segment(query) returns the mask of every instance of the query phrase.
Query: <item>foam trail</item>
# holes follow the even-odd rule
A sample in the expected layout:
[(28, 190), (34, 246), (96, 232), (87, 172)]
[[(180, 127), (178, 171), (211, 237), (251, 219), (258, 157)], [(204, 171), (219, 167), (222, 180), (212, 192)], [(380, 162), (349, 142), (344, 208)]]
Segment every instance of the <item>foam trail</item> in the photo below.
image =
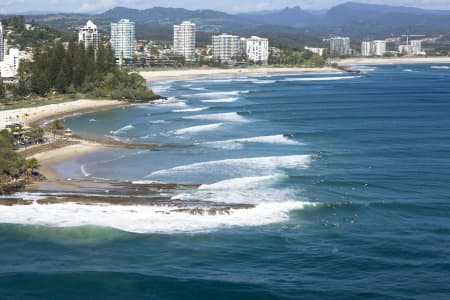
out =
[(80, 169), (84, 176), (87, 177), (91, 176), (91, 174), (86, 171), (85, 165), (81, 165)]
[(225, 180), (211, 184), (207, 184), (199, 186), (199, 190), (217, 190), (238, 189), (242, 189), (242, 188), (246, 189), (257, 186), (258, 187), (263, 184), (267, 185), (268, 182), (272, 182), (287, 178), (289, 176), (281, 175), (268, 175), (266, 176), (244, 177)]
[(263, 136), (250, 138), (234, 139), (212, 142), (206, 142), (202, 144), (208, 147), (217, 148), (227, 149), (231, 150), (236, 149), (241, 149), (244, 143), (265, 143), (269, 144), (290, 145), (302, 145), (302, 143), (292, 140), (288, 138), (283, 135), (274, 135), (270, 136)]
[(255, 80), (253, 81), (252, 82), (252, 83), (257, 84), (272, 84), (276, 82), (276, 80)]
[(240, 94), (247, 93), (250, 91), (223, 91), (221, 92), (214, 92), (200, 93), (188, 95), (185, 96), (188, 97), (204, 97), (219, 98), (225, 96), (236, 96)]
[(206, 131), (210, 131), (215, 130), (219, 128), (223, 125), (225, 125), (222, 123), (219, 123), (215, 124), (204, 125), (189, 127), (173, 131), (169, 132), (178, 135), (189, 134), (193, 134)]
[(232, 97), (228, 98), (215, 99), (205, 100), (201, 100), (201, 102), (206, 103), (230, 103), (235, 102), (239, 99), (237, 98)]
[(430, 68), (435, 69), (443, 69), (447, 70), (450, 69), (450, 66), (433, 66)]
[(361, 76), (334, 76), (332, 77), (314, 77), (296, 78), (289, 78), (282, 80), (285, 81), (289, 82), (302, 81), (328, 81), (343, 80), (350, 79), (361, 78)]
[(219, 120), (223, 121), (242, 122), (248, 122), (248, 120), (237, 113), (235, 112), (231, 112), (233, 113), (227, 113), (209, 114), (190, 116), (184, 117), (184, 119), (197, 120)]
[(311, 155), (289, 155), (287, 156), (257, 157), (251, 158), (228, 159), (213, 161), (203, 162), (180, 166), (169, 169), (161, 170), (149, 174), (146, 178), (150, 178), (153, 177), (159, 180), (165, 176), (170, 179), (174, 176), (178, 178), (189, 178), (193, 175), (210, 175), (225, 174), (229, 177), (240, 177), (257, 176), (272, 175), (286, 169), (290, 169), (307, 168), (311, 161)]
[(167, 233), (190, 232), (205, 232), (235, 226), (260, 226), (289, 220), (289, 211), (302, 209), (315, 204), (306, 202), (293, 201), (278, 203), (263, 203), (251, 209), (231, 209), (228, 214), (211, 215), (207, 214), (201, 215), (195, 215), (178, 211), (175, 207), (155, 206), (131, 206), (109, 205), (85, 205), (72, 203), (54, 204), (45, 205), (41, 204), (6, 206), (0, 206), (0, 218), (3, 223), (37, 225), (53, 227), (62, 227), (93, 226), (110, 227), (129, 232), (140, 233)]
[(119, 129), (114, 131), (110, 131), (111, 134), (116, 135), (126, 131), (128, 131), (134, 128), (134, 126), (132, 125), (127, 125)]
[(173, 110), (172, 112), (178, 113), (191, 112), (196, 112), (206, 110), (209, 108), (207, 107), (202, 107), (200, 108), (195, 108), (185, 109)]

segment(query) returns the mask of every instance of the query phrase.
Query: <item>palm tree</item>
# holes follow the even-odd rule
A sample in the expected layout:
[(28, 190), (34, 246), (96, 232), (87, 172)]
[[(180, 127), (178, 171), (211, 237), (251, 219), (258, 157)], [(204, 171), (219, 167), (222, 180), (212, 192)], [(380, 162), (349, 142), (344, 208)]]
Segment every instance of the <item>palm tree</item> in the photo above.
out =
[(26, 161), (26, 166), (27, 172), (28, 170), (30, 174), (33, 174), (36, 169), (39, 169), (40, 165), (38, 160), (36, 158), (32, 158)]

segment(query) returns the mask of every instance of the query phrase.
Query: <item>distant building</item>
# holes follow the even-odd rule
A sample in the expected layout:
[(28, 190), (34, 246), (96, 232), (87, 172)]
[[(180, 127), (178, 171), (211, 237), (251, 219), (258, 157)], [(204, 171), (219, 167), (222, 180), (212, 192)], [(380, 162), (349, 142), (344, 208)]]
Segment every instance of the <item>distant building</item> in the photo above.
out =
[(4, 59), (0, 63), (0, 78), (13, 78), (17, 75), (19, 67), (20, 61), (20, 54), (19, 49), (15, 48), (11, 48), (10, 47), (8, 55), (4, 55)]
[(326, 48), (321, 48), (309, 47), (305, 47), (305, 50), (309, 51), (320, 56), (323, 56), (325, 54)]
[(366, 57), (374, 56), (373, 55), (373, 43), (370, 41), (363, 41), (361, 45), (361, 56)]
[(242, 52), (241, 43), (241, 39), (239, 36), (235, 36), (226, 34), (217, 35), (212, 37), (212, 50), (214, 59), (218, 59), (222, 62), (229, 62), (233, 60), (231, 59)]
[(330, 46), (330, 55), (335, 57), (338, 56), (346, 56), (350, 54), (350, 38), (348, 37), (334, 37), (329, 40)]
[(114, 51), (115, 58), (119, 60), (119, 64), (122, 64), (124, 59), (127, 60), (133, 59), (135, 50), (134, 48), (135, 38), (135, 23), (127, 19), (123, 19), (116, 23), (111, 23), (111, 46)]
[(363, 41), (361, 45), (361, 56), (367, 57), (374, 56), (381, 56), (385, 55), (386, 51), (386, 42), (383, 40), (376, 40), (374, 41)]
[(426, 55), (426, 53), (422, 51), (422, 40), (411, 40), (405, 45), (400, 45), (399, 47), (399, 51), (402, 55), (409, 56), (417, 56)]
[(3, 61), (5, 53), (5, 49), (4, 34), (4, 29), (0, 20), (0, 61)]
[(100, 41), (100, 37), (98, 32), (97, 27), (93, 22), (89, 20), (85, 26), (80, 29), (79, 34), (79, 39), (78, 39), (80, 43), (84, 43), (85, 47), (93, 46), (96, 50), (97, 49)]
[(262, 63), (266, 63), (268, 62), (269, 54), (269, 42), (267, 38), (261, 38), (256, 36), (252, 36), (251, 38), (246, 39), (246, 54), (249, 61), (257, 62)]
[(183, 56), (187, 62), (191, 62), (195, 61), (196, 47), (196, 26), (193, 22), (186, 21), (179, 25), (174, 25), (173, 29), (174, 31), (174, 52), (175, 54)]

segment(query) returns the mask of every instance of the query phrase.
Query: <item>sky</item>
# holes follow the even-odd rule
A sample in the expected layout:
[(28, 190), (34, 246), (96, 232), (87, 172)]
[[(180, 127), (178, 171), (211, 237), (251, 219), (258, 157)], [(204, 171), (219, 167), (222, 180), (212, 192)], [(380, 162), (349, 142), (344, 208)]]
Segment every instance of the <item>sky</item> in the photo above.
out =
[[(112, 0), (0, 0), (0, 14), (26, 12), (34, 11), (57, 12), (72, 12), (95, 13), (102, 12), (114, 7), (119, 6), (142, 9), (150, 8), (155, 6), (172, 7), (181, 7), (189, 9), (213, 9), (233, 13), (264, 10), (269, 10), (280, 9), (289, 6), (300, 6), (305, 9), (320, 9), (329, 8), (340, 3), (346, 2), (350, 0), (212, 0)], [(410, 6), (434, 9), (445, 9), (450, 10), (450, 0), (352, 0), (360, 2), (406, 6)]]

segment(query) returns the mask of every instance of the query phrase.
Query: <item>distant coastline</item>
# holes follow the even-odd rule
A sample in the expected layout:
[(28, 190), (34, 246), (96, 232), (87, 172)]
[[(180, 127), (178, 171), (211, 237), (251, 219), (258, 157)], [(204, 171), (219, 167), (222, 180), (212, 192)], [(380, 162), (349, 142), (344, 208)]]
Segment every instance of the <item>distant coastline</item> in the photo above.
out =
[(336, 59), (331, 62), (341, 65), (356, 65), (360, 64), (369, 65), (396, 64), (426, 64), (431, 63), (441, 64), (450, 63), (450, 57), (394, 57), (366, 58), (354, 58)]
[(181, 80), (205, 77), (214, 77), (237, 76), (257, 76), (281, 74), (294, 74), (315, 73), (336, 72), (340, 72), (342, 71), (332, 67), (313, 67), (309, 68), (305, 67), (261, 67), (257, 68), (234, 68), (230, 69), (208, 68), (198, 68), (190, 70), (185, 69), (181, 70), (153, 71), (147, 71), (139, 72), (140, 75), (150, 82), (153, 81), (176, 80)]

